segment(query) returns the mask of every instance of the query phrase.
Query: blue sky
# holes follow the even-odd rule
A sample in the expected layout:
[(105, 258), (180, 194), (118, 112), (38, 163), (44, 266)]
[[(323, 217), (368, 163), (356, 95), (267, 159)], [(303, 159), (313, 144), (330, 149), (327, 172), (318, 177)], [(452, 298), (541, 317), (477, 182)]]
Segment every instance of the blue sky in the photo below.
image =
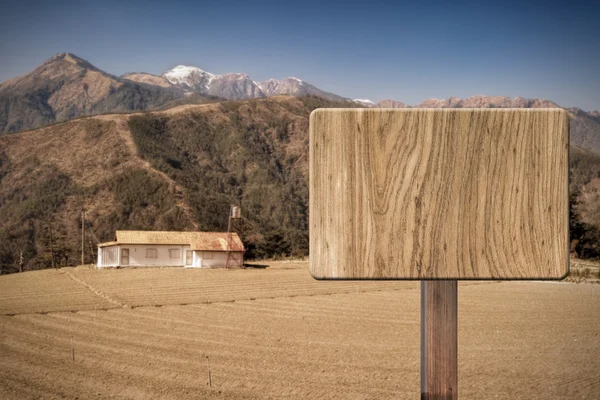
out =
[(128, 2), (104, 1), (10, 1), (2, 3), (0, 15), (0, 81), (26, 73), (56, 53), (72, 52), (115, 76), (136, 70), (158, 74), (178, 64), (194, 65), (214, 73), (245, 72), (255, 80), (296, 76), (322, 89), (353, 98), (368, 98), (375, 101), (390, 98), (414, 105), (428, 98), (466, 97), (479, 94), (546, 98), (564, 106), (576, 106), (586, 110), (600, 110), (600, 2), (438, 2), (367, 2), (267, 1), (263, 2), (213, 1)]

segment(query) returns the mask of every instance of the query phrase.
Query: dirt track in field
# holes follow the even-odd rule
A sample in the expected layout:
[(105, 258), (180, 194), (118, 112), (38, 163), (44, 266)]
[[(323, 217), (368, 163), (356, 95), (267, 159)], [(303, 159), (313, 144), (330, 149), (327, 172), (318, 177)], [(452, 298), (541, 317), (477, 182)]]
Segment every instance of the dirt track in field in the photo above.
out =
[[(419, 284), (415, 282), (318, 282), (309, 277), (306, 263), (273, 263), (266, 270), (196, 270), (169, 268), (160, 269), (94, 270), (81, 268), (40, 271), (0, 277), (0, 399), (44, 398), (150, 398), (281, 399), (285, 398), (362, 399), (419, 399)], [(547, 399), (600, 398), (600, 284), (521, 282), (470, 282), (459, 285), (459, 394), (463, 399)], [(212, 386), (208, 386), (208, 361), (210, 365)]]

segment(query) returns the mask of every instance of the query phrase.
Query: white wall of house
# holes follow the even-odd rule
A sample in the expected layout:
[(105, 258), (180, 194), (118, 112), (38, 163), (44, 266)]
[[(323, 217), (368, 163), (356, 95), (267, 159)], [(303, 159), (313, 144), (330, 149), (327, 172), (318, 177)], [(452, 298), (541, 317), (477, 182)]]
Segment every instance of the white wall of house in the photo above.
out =
[(109, 267), (114, 267), (119, 266), (119, 262), (120, 254), (118, 245), (112, 245), (114, 246), (98, 247), (98, 257), (97, 264), (98, 268)]
[[(189, 245), (123, 245), (118, 245), (99, 248), (98, 263), (98, 268), (119, 266), (124, 267), (134, 267), (139, 266), (143, 267), (150, 266), (184, 266), (186, 263), (186, 251), (191, 249)], [(119, 255), (115, 261), (114, 257), (115, 253)]]
[[(227, 264), (227, 251), (194, 251), (193, 260), (193, 267), (200, 268), (212, 268), (225, 267)], [(229, 267), (241, 267), (243, 263), (243, 252), (235, 252), (231, 251), (229, 258)]]

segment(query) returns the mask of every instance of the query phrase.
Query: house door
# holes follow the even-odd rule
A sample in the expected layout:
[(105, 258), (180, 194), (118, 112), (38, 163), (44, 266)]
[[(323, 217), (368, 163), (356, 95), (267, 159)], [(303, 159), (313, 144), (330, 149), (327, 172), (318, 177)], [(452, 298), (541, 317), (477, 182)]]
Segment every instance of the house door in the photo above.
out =
[(186, 257), (185, 264), (186, 266), (189, 265), (191, 266), (192, 264), (192, 250), (186, 250)]
[(121, 265), (129, 265), (129, 250), (128, 248), (125, 248), (121, 249)]

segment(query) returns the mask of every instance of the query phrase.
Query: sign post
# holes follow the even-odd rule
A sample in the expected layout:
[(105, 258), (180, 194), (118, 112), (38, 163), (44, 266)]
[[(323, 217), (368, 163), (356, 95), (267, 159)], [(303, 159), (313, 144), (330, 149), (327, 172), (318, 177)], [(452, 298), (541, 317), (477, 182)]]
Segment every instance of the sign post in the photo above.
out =
[(423, 400), (438, 399), (456, 399), (458, 395), (458, 364), (457, 351), (458, 347), (457, 334), (457, 280), (441, 280), (437, 281), (421, 281), (421, 391)]
[(454, 399), (458, 398), (457, 343), (457, 280), (562, 279), (568, 272), (568, 170), (569, 122), (567, 112), (561, 109), (317, 109), (310, 116), (310, 273), (317, 279), (390, 279), (421, 280), (421, 390), (423, 399)]

